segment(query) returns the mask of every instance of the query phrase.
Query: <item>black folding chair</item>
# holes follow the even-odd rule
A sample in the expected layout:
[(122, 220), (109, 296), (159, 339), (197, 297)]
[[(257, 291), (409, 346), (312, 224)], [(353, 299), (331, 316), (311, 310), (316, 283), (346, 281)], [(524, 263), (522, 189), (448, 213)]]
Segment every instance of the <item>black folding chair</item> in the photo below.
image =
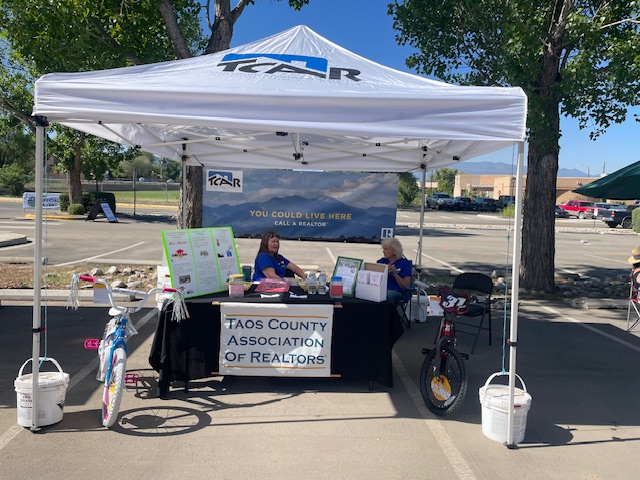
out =
[[(456, 320), (456, 332), (475, 335), (471, 352), (473, 354), (480, 335), (483, 330), (489, 331), (489, 346), (492, 342), (491, 295), (493, 291), (493, 281), (489, 276), (478, 273), (463, 273), (455, 278), (453, 285), (453, 291), (456, 293), (471, 293), (472, 302), (467, 313)], [(480, 317), (479, 323), (474, 323), (466, 319), (475, 318)], [(457, 328), (461, 326), (470, 328), (467, 330)], [(485, 317), (488, 321), (485, 327)]]

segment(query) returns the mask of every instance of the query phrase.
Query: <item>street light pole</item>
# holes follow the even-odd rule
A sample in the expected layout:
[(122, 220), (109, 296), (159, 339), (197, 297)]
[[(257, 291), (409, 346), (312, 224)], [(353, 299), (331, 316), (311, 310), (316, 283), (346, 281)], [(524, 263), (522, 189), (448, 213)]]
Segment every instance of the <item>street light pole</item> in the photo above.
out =
[(583, 166), (587, 167), (587, 178), (590, 178), (590, 166), (585, 164), (577, 164), (578, 167)]

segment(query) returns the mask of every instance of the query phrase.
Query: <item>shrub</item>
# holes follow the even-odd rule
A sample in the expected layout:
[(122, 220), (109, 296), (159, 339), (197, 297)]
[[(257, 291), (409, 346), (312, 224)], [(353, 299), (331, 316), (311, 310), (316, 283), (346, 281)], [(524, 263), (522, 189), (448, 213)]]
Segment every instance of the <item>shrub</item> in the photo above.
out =
[(67, 208), (67, 212), (72, 215), (83, 215), (87, 212), (86, 211), (83, 205), (79, 204), (69, 204)]
[(509, 204), (500, 212), (500, 216), (511, 218), (515, 218), (515, 205), (513, 204)]
[(60, 193), (59, 199), (60, 205), (60, 210), (61, 212), (68, 211), (69, 203), (69, 197), (68, 193)]
[[(98, 199), (106, 199), (106, 200), (114, 214), (116, 213), (116, 202), (114, 193), (104, 192), (82, 192), (82, 199), (85, 212), (89, 212), (93, 206), (97, 203)], [(60, 193), (60, 211), (68, 211), (69, 203), (70, 202), (68, 193)]]

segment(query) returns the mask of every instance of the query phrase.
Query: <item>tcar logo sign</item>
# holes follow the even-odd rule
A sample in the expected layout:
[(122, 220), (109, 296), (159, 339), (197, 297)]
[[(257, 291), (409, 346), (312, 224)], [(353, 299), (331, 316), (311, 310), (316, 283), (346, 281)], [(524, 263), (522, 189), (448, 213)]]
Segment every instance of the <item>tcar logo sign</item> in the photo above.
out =
[(330, 80), (340, 80), (345, 79), (358, 82), (362, 80), (357, 77), (362, 73), (357, 69), (337, 67), (330, 67), (326, 58), (297, 55), (264, 53), (254, 53), (240, 54), (232, 53), (224, 56), (218, 66), (223, 67), (223, 72), (239, 72), (255, 74), (300, 74), (318, 77)]
[(207, 170), (206, 177), (206, 191), (225, 192), (233, 192), (240, 193), (243, 191), (242, 187), (243, 183), (243, 171), (225, 171)]

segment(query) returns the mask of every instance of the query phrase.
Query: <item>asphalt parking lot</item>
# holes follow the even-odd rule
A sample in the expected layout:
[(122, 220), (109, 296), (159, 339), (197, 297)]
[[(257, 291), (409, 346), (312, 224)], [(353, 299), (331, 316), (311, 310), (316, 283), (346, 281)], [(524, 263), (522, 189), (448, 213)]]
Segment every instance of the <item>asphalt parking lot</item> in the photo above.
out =
[[(16, 394), (12, 384), (21, 365), (31, 354), (31, 306), (3, 300), (0, 309), (0, 353), (0, 471), (6, 479), (37, 478), (64, 479), (113, 477), (115, 468), (124, 468), (122, 474), (135, 476), (243, 479), (335, 478), (418, 479), (636, 479), (640, 461), (635, 453), (640, 441), (640, 414), (634, 405), (640, 391), (636, 366), (640, 357), (640, 341), (635, 332), (625, 332), (626, 310), (581, 310), (561, 301), (523, 301), (520, 305), (517, 368), (533, 398), (524, 442), (514, 451), (484, 436), (478, 390), (492, 373), (502, 370), (507, 353), (503, 349), (503, 331), (508, 331), (508, 312), (494, 308), (494, 334), (491, 347), (483, 336), (467, 364), (470, 380), (469, 392), (460, 410), (448, 418), (434, 417), (423, 404), (418, 385), (422, 348), (433, 343), (437, 320), (412, 325), (394, 346), (394, 388), (371, 385), (365, 380), (219, 377), (193, 382), (189, 393), (176, 389), (163, 401), (152, 396), (157, 379), (147, 360), (157, 320), (154, 309), (145, 309), (134, 317), (140, 333), (131, 339), (128, 371), (139, 378), (125, 393), (118, 423), (111, 431), (100, 427), (100, 385), (95, 379), (96, 351), (83, 349), (84, 339), (99, 337), (108, 315), (103, 307), (87, 306), (73, 312), (54, 300), (43, 309), (48, 325), (47, 354), (57, 359), (71, 378), (62, 421), (34, 433), (16, 423)], [(118, 225), (96, 222), (73, 225), (85, 234), (69, 234), (71, 226), (48, 226), (71, 246), (59, 247), (57, 238), (47, 249), (53, 263), (79, 262), (93, 255), (108, 262), (131, 255), (130, 260), (158, 261), (161, 255), (154, 235), (169, 224), (125, 219)], [(501, 268), (508, 253), (508, 231), (491, 223), (455, 225), (448, 218), (431, 216), (425, 239), (425, 263), (438, 268), (469, 271)], [(614, 275), (628, 272), (627, 253), (639, 242), (636, 235), (568, 227), (558, 233), (556, 268), (588, 275)], [(345, 255), (374, 260), (380, 256), (379, 246), (283, 241), (282, 252), (302, 265), (330, 265), (332, 257)], [(417, 237), (410, 213), (398, 212), (398, 232), (408, 257), (415, 256)], [(255, 240), (237, 239), (241, 263), (251, 262), (257, 248)], [(0, 256), (28, 257), (28, 245), (0, 251)], [(469, 339), (461, 337), (460, 350), (469, 351)], [(130, 249), (123, 242), (144, 244)]]

